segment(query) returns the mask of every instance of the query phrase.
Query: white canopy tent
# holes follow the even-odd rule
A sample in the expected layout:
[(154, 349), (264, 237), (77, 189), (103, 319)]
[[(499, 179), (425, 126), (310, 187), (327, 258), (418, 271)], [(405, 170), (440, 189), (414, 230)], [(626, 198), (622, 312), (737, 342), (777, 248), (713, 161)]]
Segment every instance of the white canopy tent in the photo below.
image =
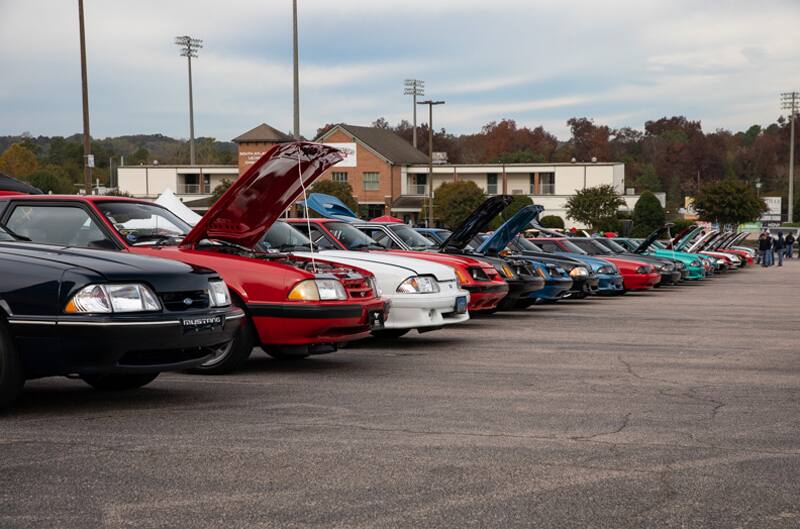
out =
[(196, 225), (202, 217), (187, 207), (173, 192), (170, 188), (166, 188), (154, 202), (166, 208), (181, 219), (192, 226)]

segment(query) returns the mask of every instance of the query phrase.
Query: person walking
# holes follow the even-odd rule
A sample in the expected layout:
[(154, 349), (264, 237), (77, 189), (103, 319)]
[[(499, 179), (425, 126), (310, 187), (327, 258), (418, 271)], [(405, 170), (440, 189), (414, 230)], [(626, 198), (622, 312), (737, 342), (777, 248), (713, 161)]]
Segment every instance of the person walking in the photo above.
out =
[(785, 254), (787, 259), (793, 259), (793, 247), (795, 240), (794, 235), (790, 232), (785, 240), (786, 247)]
[(778, 237), (774, 242), (773, 247), (778, 257), (778, 266), (782, 268), (785, 254), (785, 242), (783, 232), (779, 232)]
[(766, 230), (759, 235), (758, 247), (761, 264), (762, 267), (769, 267), (768, 253), (771, 248), (771, 238)]

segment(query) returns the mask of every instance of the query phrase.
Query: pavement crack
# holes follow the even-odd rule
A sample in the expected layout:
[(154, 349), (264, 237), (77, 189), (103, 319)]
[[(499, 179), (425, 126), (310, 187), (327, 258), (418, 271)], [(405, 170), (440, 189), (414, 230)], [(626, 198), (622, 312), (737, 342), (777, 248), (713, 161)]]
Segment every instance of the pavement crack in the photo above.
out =
[(573, 436), (569, 438), (576, 441), (583, 441), (592, 440), (598, 437), (617, 434), (621, 432), (628, 427), (630, 421), (631, 413), (627, 412), (621, 419), (619, 426), (613, 430), (609, 431), (601, 432), (587, 436)]

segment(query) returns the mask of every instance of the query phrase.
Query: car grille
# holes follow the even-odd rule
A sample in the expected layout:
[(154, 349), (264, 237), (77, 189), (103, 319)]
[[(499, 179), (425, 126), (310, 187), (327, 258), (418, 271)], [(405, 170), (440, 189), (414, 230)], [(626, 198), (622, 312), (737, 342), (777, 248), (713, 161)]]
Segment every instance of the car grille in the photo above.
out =
[(348, 294), (348, 297), (352, 299), (368, 299), (374, 296), (373, 289), (370, 281), (366, 278), (361, 276), (357, 277), (352, 277), (342, 278), (341, 280)]
[(166, 310), (179, 312), (180, 311), (193, 310), (207, 308), (210, 306), (209, 296), (207, 290), (199, 290), (195, 291), (173, 292), (161, 294), (161, 300)]

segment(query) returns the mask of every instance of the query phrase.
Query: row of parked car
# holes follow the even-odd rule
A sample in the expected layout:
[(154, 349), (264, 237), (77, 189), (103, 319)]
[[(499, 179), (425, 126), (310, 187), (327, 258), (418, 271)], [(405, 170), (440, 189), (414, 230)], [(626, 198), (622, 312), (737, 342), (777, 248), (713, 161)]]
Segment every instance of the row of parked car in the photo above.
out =
[(701, 280), (714, 273), (744, 266), (754, 258), (751, 251), (737, 246), (743, 235), (694, 228), (665, 243), (658, 242), (668, 226), (643, 240), (614, 237), (569, 237), (536, 226), (541, 206), (525, 207), (492, 233), (484, 233), (489, 223), (509, 205), (511, 196), (491, 197), (455, 230), (413, 228), (400, 222), (365, 222), (334, 197), (312, 194), (304, 202), (322, 218), (284, 219), (280, 217), (325, 170), (341, 160), (340, 152), (330, 146), (301, 142), (277, 146), (239, 178), (202, 218), (193, 219), (155, 203), (123, 197), (0, 193), (0, 266), (4, 272), (0, 290), (0, 406), (11, 405), (28, 379), (49, 376), (74, 376), (101, 390), (136, 389), (154, 380), (161, 371), (188, 370), (202, 374), (228, 373), (241, 367), (256, 346), (276, 359), (287, 360), (334, 352), (339, 344), (374, 336), (396, 339), (410, 331), (427, 332), (468, 320), (470, 316), (601, 294), (619, 294), (687, 280)]

